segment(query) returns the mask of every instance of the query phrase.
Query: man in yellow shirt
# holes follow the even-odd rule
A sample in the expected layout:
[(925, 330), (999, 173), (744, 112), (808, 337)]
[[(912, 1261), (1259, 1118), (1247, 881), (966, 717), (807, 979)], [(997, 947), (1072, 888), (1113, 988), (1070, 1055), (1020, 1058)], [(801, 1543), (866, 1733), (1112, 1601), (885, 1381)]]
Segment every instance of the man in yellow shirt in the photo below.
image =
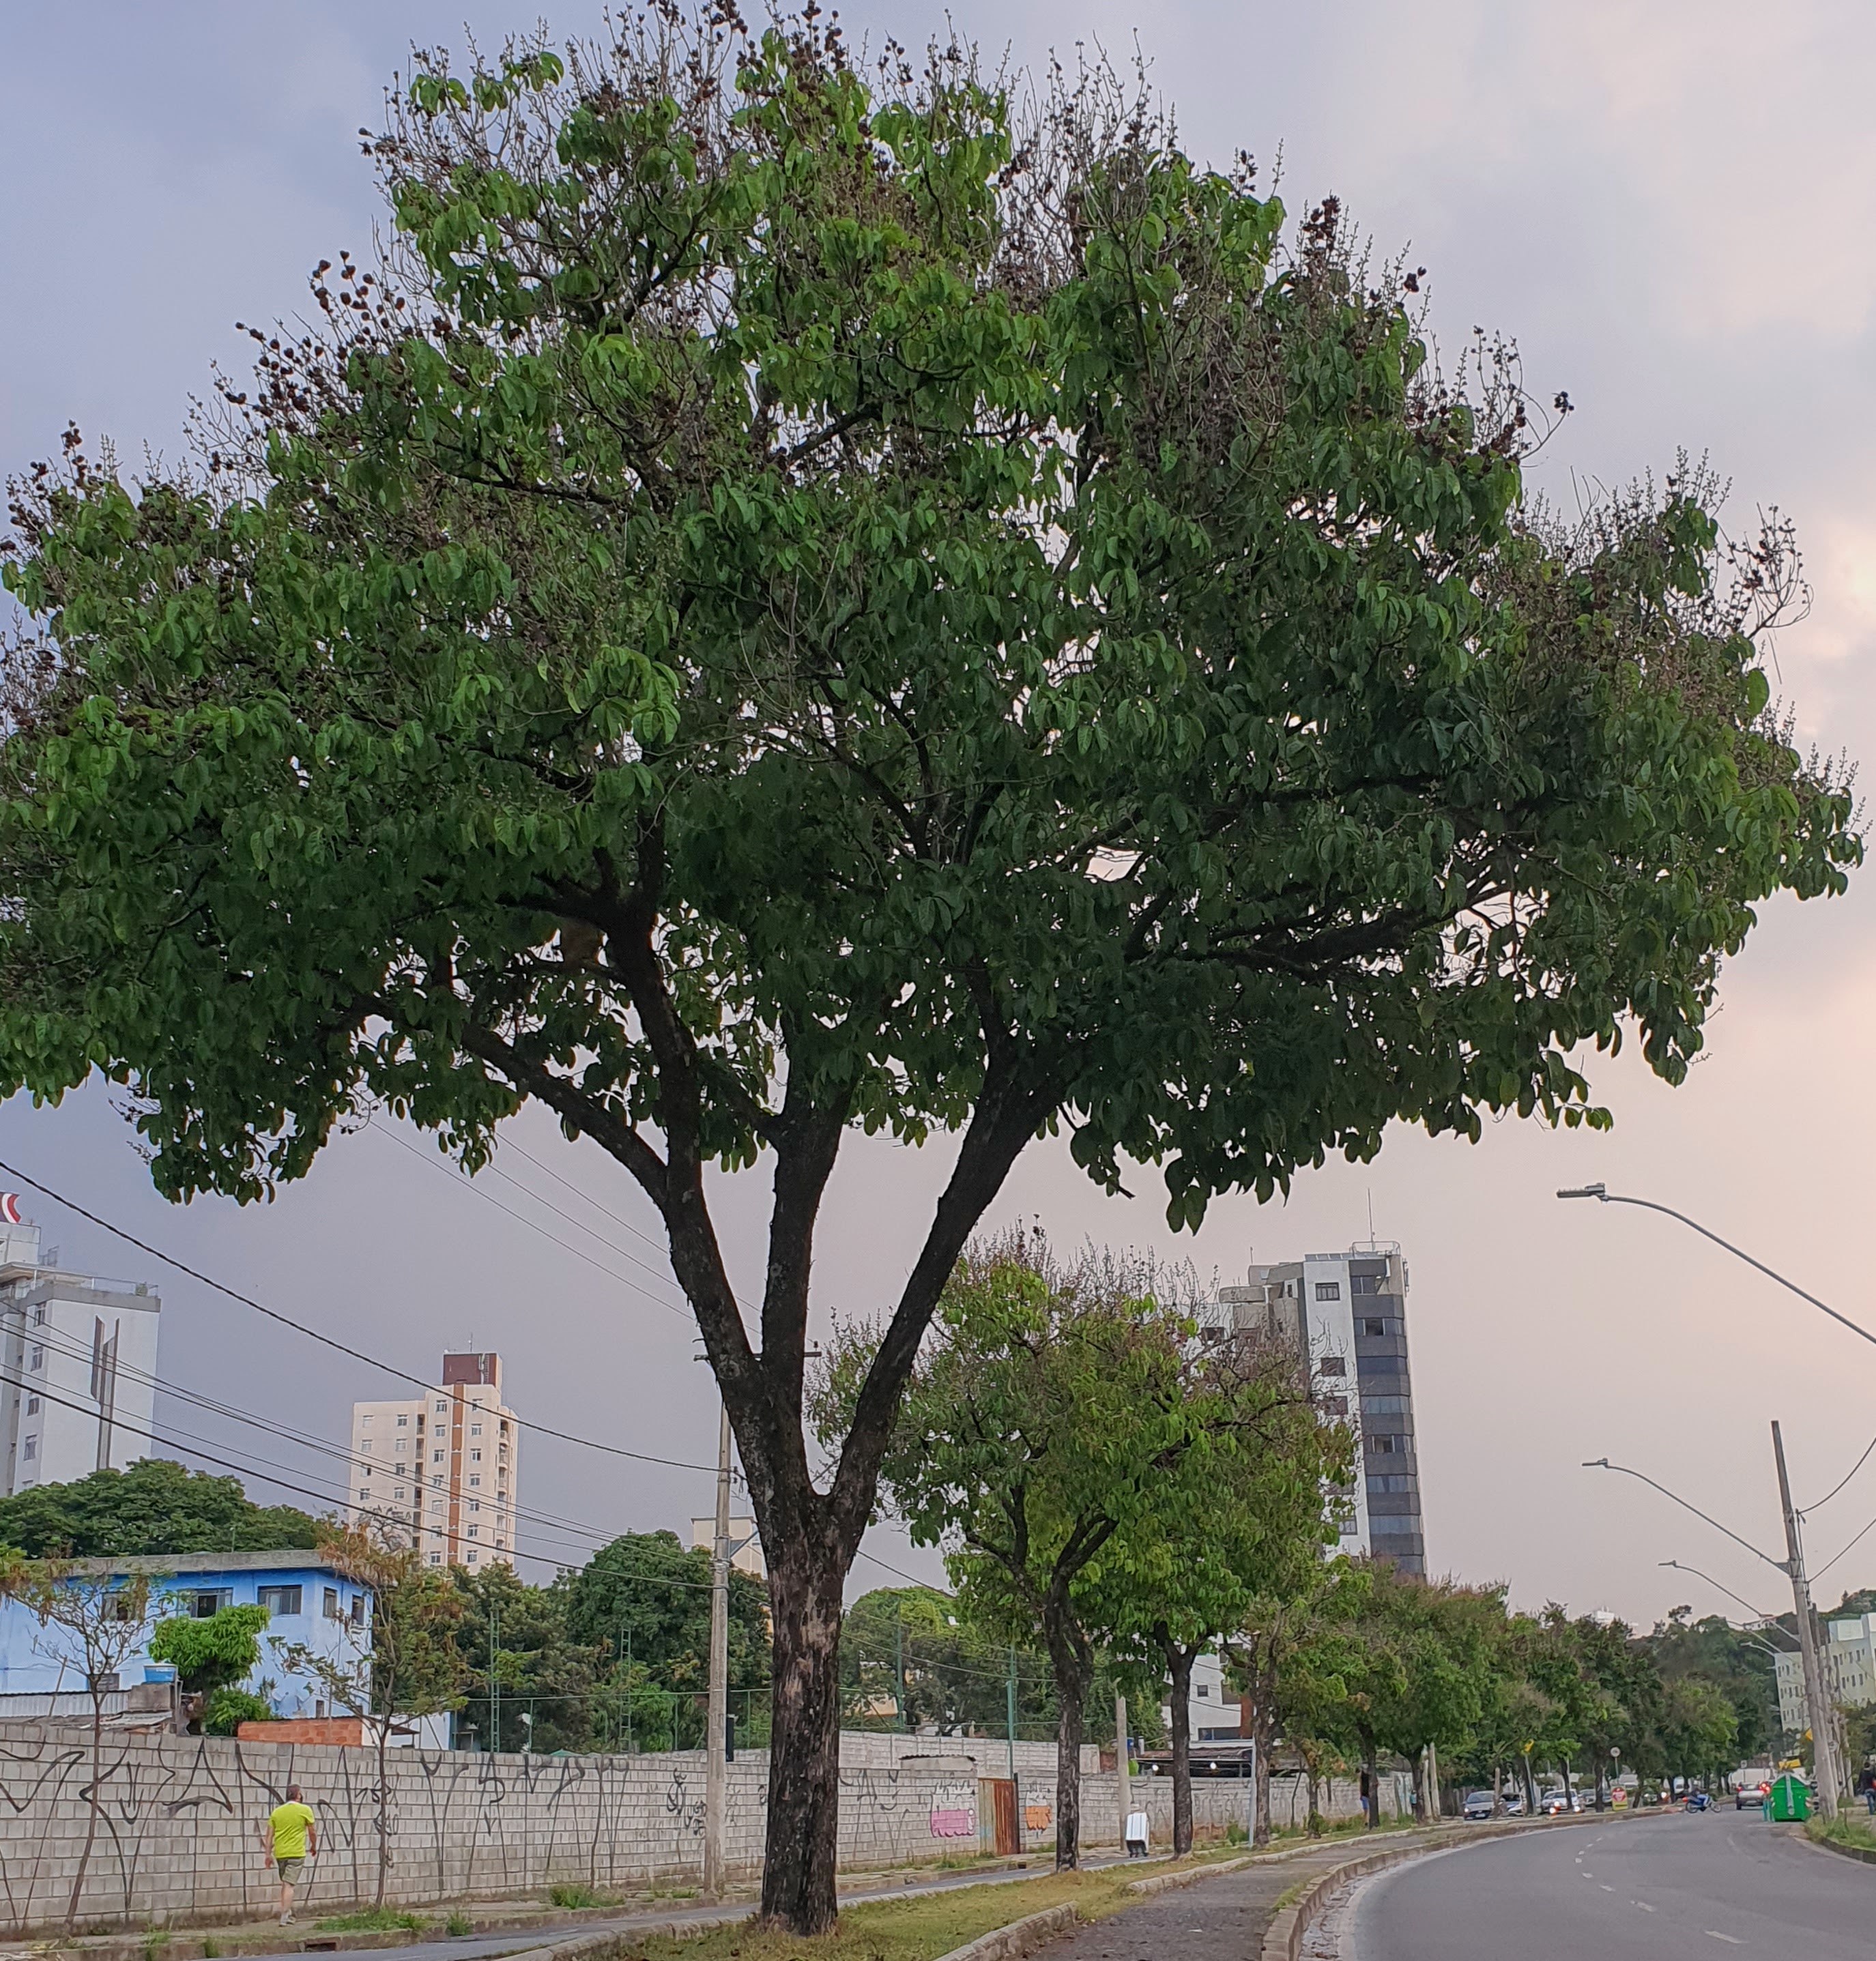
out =
[(283, 1925), (292, 1924), (295, 1889), (307, 1858), (317, 1856), (317, 1821), (314, 1810), (304, 1802), (301, 1789), (295, 1783), (288, 1784), (285, 1801), (270, 1813), (266, 1830), (267, 1862), (277, 1868), (280, 1883), (279, 1923)]

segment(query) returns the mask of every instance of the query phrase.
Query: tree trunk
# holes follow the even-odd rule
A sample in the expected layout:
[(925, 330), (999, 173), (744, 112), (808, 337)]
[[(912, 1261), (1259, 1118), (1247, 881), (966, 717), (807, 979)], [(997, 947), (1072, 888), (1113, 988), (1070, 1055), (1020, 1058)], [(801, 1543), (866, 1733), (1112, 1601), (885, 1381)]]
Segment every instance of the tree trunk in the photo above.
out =
[(91, 1777), (88, 1792), (88, 1829), (68, 1904), (66, 1931), (69, 1935), (76, 1931), (82, 1892), (95, 1841), (99, 1813), (101, 1807), (102, 1752), (102, 1695), (94, 1675), (89, 1685), (94, 1705)]
[(1523, 1755), (1523, 1770), (1527, 1818), (1534, 1818), (1538, 1814), (1538, 1799), (1530, 1753), (1527, 1752)]
[(1501, 1819), (1507, 1815), (1502, 1788), (1502, 1764), (1495, 1758), (1490, 1766), (1492, 1781), (1492, 1814), (1495, 1819)]
[(1571, 1768), (1569, 1759), (1566, 1755), (1561, 1759), (1562, 1778), (1562, 1786), (1566, 1803), (1566, 1812), (1574, 1810), (1574, 1797), (1572, 1790)]
[(801, 1937), (826, 1933), (836, 1919), (840, 1708), (839, 1650), (845, 1560), (799, 1542), (783, 1546), (770, 1570), (772, 1711), (766, 1843), (760, 1910), (763, 1922)]
[(1319, 1805), (1319, 1777), (1317, 1762), (1313, 1753), (1304, 1756), (1307, 1794), (1307, 1817), (1306, 1827), (1309, 1836), (1313, 1838), (1322, 1836), (1323, 1822)]
[(1172, 1850), (1175, 1857), (1183, 1857), (1192, 1851), (1193, 1832), (1191, 1765), (1190, 1687), (1195, 1653), (1169, 1641), (1163, 1644), (1171, 1683), (1171, 1752), (1173, 1799)]
[(1087, 1679), (1079, 1672), (1057, 1669), (1058, 1709), (1055, 1869), (1073, 1870), (1078, 1866), (1080, 1783), (1080, 1759)]
[(1268, 1712), (1268, 1701), (1261, 1697), (1250, 1703), (1252, 1737), (1254, 1746), (1253, 1768), (1253, 1821), (1251, 1838), (1254, 1848), (1268, 1847), (1271, 1836), (1270, 1802), (1270, 1739), (1275, 1729)]
[(1367, 1829), (1378, 1829), (1380, 1790), (1378, 1768), (1378, 1751), (1374, 1740), (1370, 1736), (1361, 1738), (1363, 1770), (1367, 1781), (1368, 1794), (1367, 1819)]
[(378, 1765), (375, 1825), (378, 1838), (378, 1873), (375, 1905), (381, 1911), (384, 1905), (391, 1852), (389, 1811), (388, 1743), (391, 1717), (388, 1711), (378, 1717)]

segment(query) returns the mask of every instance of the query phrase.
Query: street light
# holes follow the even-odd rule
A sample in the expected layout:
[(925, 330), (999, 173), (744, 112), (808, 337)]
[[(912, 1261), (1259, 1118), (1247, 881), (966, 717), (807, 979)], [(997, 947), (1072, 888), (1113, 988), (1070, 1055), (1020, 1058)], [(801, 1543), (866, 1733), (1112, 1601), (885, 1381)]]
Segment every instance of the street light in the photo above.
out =
[(1703, 1571), (1673, 1559), (1667, 1559), (1657, 1563), (1661, 1567), (1680, 1570), (1698, 1578), (1738, 1603), (1747, 1607), (1757, 1622), (1772, 1624), (1774, 1618), (1756, 1609), (1753, 1604)]
[(1578, 1188), (1560, 1189), (1555, 1194), (1560, 1200), (1594, 1199), (1601, 1203), (1626, 1204), (1657, 1211), (1678, 1221), (1745, 1262), (1872, 1344), (1876, 1344), (1876, 1334), (1846, 1317), (1783, 1275), (1686, 1215), (1656, 1201), (1609, 1192), (1601, 1182)]
[(1773, 1558), (1657, 1481), (1628, 1467), (1615, 1464), (1606, 1458), (1585, 1461), (1581, 1468), (1600, 1468), (1633, 1477), (1653, 1488), (1718, 1530), (1788, 1578), (1793, 1570), (1788, 1564)]

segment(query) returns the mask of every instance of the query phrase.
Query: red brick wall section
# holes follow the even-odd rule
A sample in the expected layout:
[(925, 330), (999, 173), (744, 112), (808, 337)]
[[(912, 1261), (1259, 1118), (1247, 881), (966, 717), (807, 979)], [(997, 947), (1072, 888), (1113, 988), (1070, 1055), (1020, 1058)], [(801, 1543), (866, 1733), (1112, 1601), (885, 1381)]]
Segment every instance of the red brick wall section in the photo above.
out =
[(357, 1716), (242, 1722), (237, 1732), (238, 1740), (347, 1747), (363, 1746), (363, 1720)]

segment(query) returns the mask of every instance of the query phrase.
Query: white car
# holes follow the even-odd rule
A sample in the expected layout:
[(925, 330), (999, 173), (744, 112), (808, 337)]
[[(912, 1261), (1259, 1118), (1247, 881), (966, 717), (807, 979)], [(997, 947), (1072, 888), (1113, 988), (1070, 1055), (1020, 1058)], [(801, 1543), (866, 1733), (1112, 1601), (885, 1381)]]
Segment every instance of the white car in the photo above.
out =
[(1468, 1794), (1464, 1802), (1463, 1816), (1468, 1822), (1490, 1819), (1494, 1814), (1494, 1796), (1490, 1790), (1479, 1790)]

